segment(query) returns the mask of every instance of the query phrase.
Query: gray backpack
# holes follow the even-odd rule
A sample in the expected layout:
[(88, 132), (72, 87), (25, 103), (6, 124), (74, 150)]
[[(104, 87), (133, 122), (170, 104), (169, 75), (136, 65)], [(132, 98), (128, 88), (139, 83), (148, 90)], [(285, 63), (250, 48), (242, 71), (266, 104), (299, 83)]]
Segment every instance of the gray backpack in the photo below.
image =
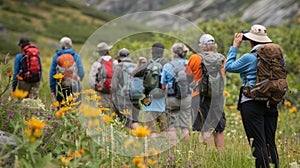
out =
[(170, 62), (173, 67), (175, 68), (174, 71), (174, 81), (171, 90), (168, 90), (168, 96), (173, 96), (180, 99), (180, 98), (184, 98), (190, 95), (191, 91), (190, 92), (190, 87), (187, 79), (187, 75), (184, 71), (186, 66), (186, 63), (184, 62), (179, 62), (178, 60), (174, 60)]
[(224, 91), (224, 79), (222, 75), (222, 66), (224, 62), (225, 57), (221, 54), (217, 53), (211, 53), (213, 54), (205, 55), (203, 56), (199, 54), (202, 58), (202, 62), (200, 66), (201, 66), (202, 72), (201, 77), (199, 81), (199, 91), (201, 96), (204, 97), (213, 97), (222, 96)]

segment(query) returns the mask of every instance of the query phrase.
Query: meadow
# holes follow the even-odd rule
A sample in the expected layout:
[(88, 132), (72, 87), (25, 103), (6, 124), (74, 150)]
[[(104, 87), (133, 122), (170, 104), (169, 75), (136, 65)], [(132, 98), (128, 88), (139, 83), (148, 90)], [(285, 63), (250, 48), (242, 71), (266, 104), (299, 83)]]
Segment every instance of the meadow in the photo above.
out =
[[(82, 102), (80, 108), (75, 108), (77, 94), (60, 104), (51, 97), (49, 86), (49, 69), (55, 50), (59, 48), (59, 39), (63, 36), (68, 35), (73, 39), (75, 51), (80, 52), (85, 41), (93, 31), (111, 19), (110, 17), (91, 10), (84, 9), (71, 3), (61, 4), (57, 1), (51, 1), (51, 6), (42, 1), (37, 9), (41, 9), (41, 15), (36, 15), (30, 10), (22, 10), (22, 13), (15, 14), (21, 7), (19, 1), (4, 1), (0, 1), (2, 10), (0, 20), (11, 32), (7, 35), (1, 34), (0, 38), (5, 42), (0, 44), (1, 51), (0, 76), (0, 131), (6, 131), (5, 135), (1, 132), (0, 136), (5, 138), (0, 140), (0, 167), (102, 167), (166, 167), (243, 168), (254, 167), (255, 160), (251, 153), (251, 148), (247, 141), (241, 120), (241, 116), (236, 107), (239, 88), (241, 84), (238, 74), (226, 74), (226, 83), (225, 90), (226, 101), (224, 106), (227, 122), (225, 133), (225, 148), (223, 152), (217, 151), (215, 147), (208, 148), (203, 145), (200, 133), (192, 133), (189, 142), (181, 141), (175, 146), (170, 145), (166, 139), (152, 139), (146, 136), (150, 133), (145, 127), (141, 127), (136, 131), (132, 131), (122, 128), (123, 124), (110, 109), (102, 108), (100, 103), (101, 99), (89, 87), (87, 81), (91, 61), (95, 60), (95, 55), (82, 55), (83, 61), (85, 65), (86, 75), (83, 81)], [(293, 24), (268, 28), (268, 34), (273, 41), (281, 45), (284, 51), (288, 74), (289, 91), (283, 104), (279, 104), (279, 119), (276, 140), (281, 168), (300, 168), (300, 127), (299, 123), (300, 93), (299, 75), (300, 63), (300, 54), (299, 41), (300, 37), (299, 20), (295, 20)], [(11, 91), (11, 75), (14, 56), (19, 50), (15, 45), (21, 33), (30, 36), (33, 42), (39, 45), (42, 54), (43, 76), (38, 100), (23, 99), (24, 92), (15, 93), (13, 98)], [(216, 37), (220, 53), (226, 54), (232, 42), (233, 33), (249, 29), (250, 23), (241, 22), (237, 17), (226, 21), (212, 20), (196, 25), (204, 32), (212, 34)], [(153, 32), (134, 35), (116, 42), (110, 54), (114, 57), (120, 48), (125, 47), (132, 51), (150, 47), (154, 41), (159, 41), (165, 44), (167, 50), (177, 41), (176, 37)], [(250, 50), (249, 45), (244, 42), (238, 52), (243, 53)], [(15, 27), (12, 19), (20, 19), (19, 26)], [(34, 29), (34, 25), (27, 23), (32, 21), (42, 24)], [(69, 27), (69, 29), (57, 29), (57, 27)], [(172, 58), (168, 54), (166, 50), (166, 59)], [(131, 59), (136, 62), (138, 54)], [(72, 28), (72, 23), (80, 26)], [(139, 116), (143, 117), (144, 113), (142, 110)], [(68, 5), (68, 10), (62, 10)], [(70, 15), (76, 10), (76, 15)], [(61, 12), (68, 17), (62, 17)], [(195, 35), (195, 42), (199, 37)], [(131, 111), (124, 111), (124, 115)]]

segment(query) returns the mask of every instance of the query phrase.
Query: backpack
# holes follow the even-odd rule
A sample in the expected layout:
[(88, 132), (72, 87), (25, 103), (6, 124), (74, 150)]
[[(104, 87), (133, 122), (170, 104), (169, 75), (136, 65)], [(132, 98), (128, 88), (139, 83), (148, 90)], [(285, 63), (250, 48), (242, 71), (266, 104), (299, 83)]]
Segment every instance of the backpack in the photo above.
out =
[(200, 79), (198, 83), (199, 91), (201, 96), (204, 97), (209, 97), (209, 98), (213, 97), (222, 96), (224, 92), (224, 79), (222, 73), (222, 66), (224, 62), (224, 57), (222, 54), (216, 53), (215, 53), (203, 56), (199, 54), (200, 55), (202, 59), (201, 64), (200, 66), (202, 71)]
[(114, 72), (113, 67), (113, 61), (111, 58), (109, 61), (105, 61), (102, 59), (100, 59), (101, 66), (98, 70), (98, 72), (96, 76), (96, 84), (101, 83), (100, 88), (95, 88), (98, 90), (104, 93), (111, 93), (111, 89), (112, 77)]
[(174, 60), (170, 62), (171, 64), (174, 68), (174, 79), (171, 91), (170, 92), (169, 87), (167, 92), (168, 96), (173, 96), (180, 99), (183, 98), (184, 98), (190, 95), (190, 88), (189, 83), (187, 79), (187, 75), (186, 75), (185, 71), (184, 71), (187, 64), (184, 62), (179, 62), (178, 60)]
[(73, 55), (68, 53), (60, 54), (56, 61), (57, 62), (56, 73), (60, 73), (64, 75), (64, 76), (62, 79), (61, 83), (63, 87), (68, 87), (77, 86), (78, 82), (80, 78), (78, 75), (78, 71), (76, 63)]
[(146, 92), (147, 94), (151, 92), (152, 96), (159, 98), (164, 96), (163, 94), (159, 94), (162, 92), (158, 89), (157, 91), (157, 88), (160, 88), (160, 81), (162, 68), (162, 64), (161, 63), (162, 59), (157, 59), (159, 60), (150, 60), (149, 63), (146, 68), (143, 78), (143, 86), (145, 90), (145, 94)]
[(284, 56), (281, 48), (278, 44), (271, 43), (262, 45), (258, 48), (256, 53), (254, 53), (257, 57), (257, 66), (256, 79), (254, 87), (245, 87), (244, 92), (248, 92), (249, 95), (255, 100), (260, 101), (267, 102), (268, 105), (272, 105), (277, 104), (283, 100), (284, 96), (288, 89), (288, 85), (286, 80), (287, 74), (285, 67)]
[(129, 63), (125, 62), (122, 67), (123, 75), (123, 85), (121, 91), (121, 93), (124, 93), (125, 95), (129, 95), (130, 99), (133, 100), (138, 100), (142, 98), (144, 90), (143, 85), (143, 81), (141, 78), (137, 77), (132, 77), (131, 75), (136, 65), (137, 64)]
[(25, 46), (22, 53), (22, 58), (20, 64), (20, 75), (23, 79), (24, 81), (29, 82), (36, 82), (40, 81), (41, 76), (40, 72), (41, 68), (41, 64), (39, 59), (39, 55), (40, 53), (38, 47), (32, 44)]

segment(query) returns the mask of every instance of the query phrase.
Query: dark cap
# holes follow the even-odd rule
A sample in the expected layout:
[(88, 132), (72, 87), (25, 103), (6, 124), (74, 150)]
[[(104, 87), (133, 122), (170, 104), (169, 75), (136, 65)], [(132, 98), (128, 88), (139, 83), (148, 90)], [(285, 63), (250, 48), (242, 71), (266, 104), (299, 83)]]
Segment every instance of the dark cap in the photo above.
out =
[(30, 44), (30, 40), (28, 38), (22, 37), (21, 37), (19, 41), (18, 46), (21, 46), (22, 48), (25, 47), (25, 46)]
[(164, 45), (161, 43), (157, 42), (153, 44), (152, 47), (153, 48), (159, 48), (164, 49)]

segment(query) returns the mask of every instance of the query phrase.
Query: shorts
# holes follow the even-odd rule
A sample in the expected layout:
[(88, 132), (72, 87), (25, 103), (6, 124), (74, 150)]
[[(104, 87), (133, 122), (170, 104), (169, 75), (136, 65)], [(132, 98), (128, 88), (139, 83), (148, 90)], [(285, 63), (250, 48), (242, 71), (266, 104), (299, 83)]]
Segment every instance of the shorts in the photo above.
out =
[(171, 127), (190, 128), (190, 124), (191, 108), (191, 96), (190, 96), (180, 99), (173, 97), (168, 97), (166, 100), (168, 116), (169, 124), (170, 129)]
[[(205, 132), (210, 130), (213, 128), (215, 132), (223, 132), (225, 129), (226, 123), (226, 119), (225, 114), (223, 109), (222, 107), (222, 111), (219, 111), (215, 113), (210, 113), (211, 120), (210, 121), (206, 121), (210, 109), (211, 99), (206, 97), (203, 102), (200, 102), (200, 125), (202, 129), (201, 130)], [(199, 99), (202, 100), (202, 97)]]
[(151, 133), (156, 133), (157, 131), (157, 126), (156, 128), (157, 123), (159, 124), (160, 132), (166, 131), (168, 126), (168, 122), (166, 113), (164, 112), (146, 112), (145, 119), (145, 124), (148, 128), (149, 129), (153, 132)]

